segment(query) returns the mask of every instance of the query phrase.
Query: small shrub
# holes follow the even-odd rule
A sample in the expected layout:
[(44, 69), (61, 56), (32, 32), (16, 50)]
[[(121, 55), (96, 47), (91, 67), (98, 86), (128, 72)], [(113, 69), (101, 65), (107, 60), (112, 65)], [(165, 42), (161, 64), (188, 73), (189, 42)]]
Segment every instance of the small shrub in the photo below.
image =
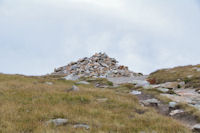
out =
[(180, 86), (178, 83), (177, 88), (181, 88), (181, 84)]

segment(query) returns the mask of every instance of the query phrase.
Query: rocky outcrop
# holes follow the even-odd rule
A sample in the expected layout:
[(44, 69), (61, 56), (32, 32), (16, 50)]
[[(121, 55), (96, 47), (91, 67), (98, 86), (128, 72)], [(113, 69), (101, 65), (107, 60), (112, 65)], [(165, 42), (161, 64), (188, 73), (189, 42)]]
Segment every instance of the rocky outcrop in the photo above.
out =
[(75, 77), (76, 77), (75, 79), (82, 77), (91, 77), (98, 78), (117, 77), (130, 77), (139, 75), (129, 70), (128, 67), (122, 65), (118, 65), (118, 61), (116, 61), (116, 59), (108, 57), (109, 56), (104, 53), (96, 53), (96, 54), (89, 58), (86, 57), (82, 59), (80, 59), (76, 62), (73, 62), (65, 66), (55, 69), (54, 73), (51, 74), (56, 75), (65, 75), (67, 76), (66, 79), (72, 79)]

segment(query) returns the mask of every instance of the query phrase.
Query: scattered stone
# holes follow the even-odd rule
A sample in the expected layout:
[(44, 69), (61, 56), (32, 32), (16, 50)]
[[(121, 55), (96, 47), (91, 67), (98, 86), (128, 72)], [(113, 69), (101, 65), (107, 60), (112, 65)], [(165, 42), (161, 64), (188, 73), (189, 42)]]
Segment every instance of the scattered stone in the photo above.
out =
[(95, 87), (100, 88), (108, 88), (110, 86), (98, 83), (95, 85)]
[(74, 125), (74, 128), (84, 128), (88, 130), (90, 129), (90, 126), (86, 124), (78, 124)]
[(158, 99), (152, 98), (154, 99), (150, 99), (142, 101), (142, 103), (146, 106), (153, 106), (158, 107), (158, 106), (160, 102), (161, 101), (156, 100)]
[(178, 110), (175, 110), (171, 111), (169, 115), (172, 116), (174, 116), (178, 114), (184, 113), (184, 110), (176, 109)]
[(80, 84), (89, 85), (91, 83), (84, 81), (80, 81), (75, 84)]
[(143, 92), (134, 90), (129, 94), (136, 95), (141, 95), (141, 93)]
[(148, 81), (144, 80), (135, 80), (134, 79), (133, 84), (136, 84), (136, 87), (142, 87), (149, 86), (150, 85)]
[(177, 89), (179, 84), (179, 82), (167, 82), (163, 84), (160, 84), (161, 87), (171, 89)]
[(197, 124), (193, 126), (192, 129), (194, 132), (199, 133), (200, 133), (200, 124)]
[(175, 108), (177, 106), (177, 102), (169, 102), (169, 108)]
[(68, 91), (79, 91), (80, 90), (77, 86), (73, 85), (71, 89), (67, 90)]
[(54, 124), (56, 126), (61, 126), (67, 124), (68, 120), (69, 119), (65, 119), (60, 118), (56, 119), (55, 119), (47, 121), (47, 125), (52, 124)]
[(165, 88), (157, 88), (157, 90), (162, 92), (165, 93), (169, 92), (169, 89)]
[(45, 84), (49, 85), (53, 85), (53, 83), (51, 82), (45, 82)]
[(118, 61), (117, 61), (113, 58), (108, 57), (105, 53), (96, 53), (96, 54), (89, 58), (86, 57), (82, 59), (80, 59), (76, 62), (73, 62), (67, 65), (54, 70), (54, 73), (51, 74), (56, 75), (67, 75), (65, 78), (65, 79), (70, 80), (76, 80), (80, 78), (81, 77), (89, 77), (98, 78), (117, 77), (130, 77), (140, 75), (138, 74), (133, 72), (128, 69), (128, 67), (118, 65)]

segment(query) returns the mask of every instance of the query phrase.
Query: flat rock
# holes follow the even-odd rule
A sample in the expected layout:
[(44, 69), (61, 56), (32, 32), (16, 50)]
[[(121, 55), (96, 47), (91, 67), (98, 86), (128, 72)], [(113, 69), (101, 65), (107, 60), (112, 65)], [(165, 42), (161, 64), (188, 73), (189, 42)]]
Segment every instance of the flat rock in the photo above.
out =
[(95, 85), (95, 87), (100, 88), (108, 88), (109, 86), (108, 85), (100, 84), (99, 83)]
[(55, 126), (59, 126), (67, 124), (68, 120), (69, 119), (56, 118), (58, 119), (55, 119), (47, 121), (47, 125), (50, 124), (54, 124)]
[(168, 82), (161, 84), (158, 86), (169, 89), (174, 89), (178, 88), (179, 82)]
[(162, 92), (165, 93), (169, 92), (169, 89), (165, 88), (157, 88), (157, 90)]
[(74, 128), (84, 128), (88, 130), (90, 129), (90, 126), (86, 124), (78, 124), (74, 125)]
[(161, 102), (154, 98), (153, 99), (149, 99), (142, 101), (143, 104), (147, 106), (151, 105), (152, 106), (159, 106), (157, 105)]
[(135, 80), (134, 79), (133, 84), (136, 84), (136, 87), (142, 87), (149, 86), (150, 85), (148, 81), (144, 80)]
[(135, 95), (141, 95), (143, 93), (140, 91), (132, 90), (134, 91), (130, 92), (130, 94)]
[(174, 116), (178, 114), (184, 113), (184, 110), (180, 110), (179, 109), (171, 111), (169, 115), (172, 116)]
[(197, 124), (193, 126), (192, 129), (194, 132), (199, 133), (200, 133), (200, 124)]
[(169, 108), (175, 108), (177, 106), (177, 102), (169, 102)]
[(91, 83), (84, 81), (78, 81), (80, 82), (76, 82), (76, 84), (80, 84), (89, 85)]

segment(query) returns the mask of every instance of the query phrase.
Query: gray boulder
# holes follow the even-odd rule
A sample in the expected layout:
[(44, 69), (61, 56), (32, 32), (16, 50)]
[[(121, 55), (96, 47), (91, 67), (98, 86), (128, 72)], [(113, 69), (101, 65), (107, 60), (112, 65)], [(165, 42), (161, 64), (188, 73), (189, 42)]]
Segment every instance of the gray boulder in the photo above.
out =
[(148, 99), (141, 102), (146, 106), (153, 106), (157, 107), (159, 104), (161, 102), (154, 98), (152, 99)]
[(148, 81), (144, 80), (135, 80), (134, 79), (133, 84), (136, 84), (136, 87), (142, 87), (149, 86), (150, 85)]
[(56, 118), (58, 119), (55, 119), (47, 121), (47, 125), (52, 124), (56, 126), (61, 126), (67, 124), (68, 120), (69, 119)]
[(193, 126), (192, 129), (195, 133), (200, 133), (200, 124), (197, 124)]
[(174, 108), (178, 105), (177, 104), (176, 102), (169, 102), (169, 108)]

